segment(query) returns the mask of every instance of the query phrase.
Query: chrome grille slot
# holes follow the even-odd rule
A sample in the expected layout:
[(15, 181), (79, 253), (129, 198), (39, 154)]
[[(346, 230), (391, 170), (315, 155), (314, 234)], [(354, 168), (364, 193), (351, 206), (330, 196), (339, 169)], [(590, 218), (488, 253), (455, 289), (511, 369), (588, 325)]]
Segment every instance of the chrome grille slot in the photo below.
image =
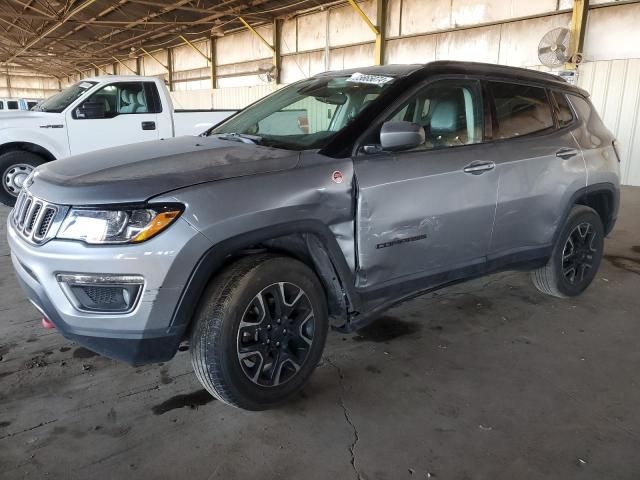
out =
[(31, 195), (26, 189), (23, 189), (18, 198), (13, 212), (9, 218), (14, 228), (20, 236), (30, 243), (35, 244), (42, 244), (54, 237), (66, 213), (68, 208), (48, 203)]
[(42, 202), (35, 201), (28, 215), (28, 219), (25, 222), (25, 227), (24, 231), (27, 233), (31, 233), (38, 218), (38, 216), (42, 208)]
[(23, 228), (27, 215), (31, 208), (33, 200), (31, 197), (25, 199), (24, 204), (20, 213), (19, 220), (18, 224), (20, 228)]
[(17, 223), (21, 210), (21, 209), (25, 200), (25, 194), (22, 190), (18, 197), (12, 213), (14, 221), (16, 221)]
[(44, 237), (51, 226), (56, 213), (56, 208), (52, 207), (46, 207), (43, 214), (36, 232), (34, 234), (34, 239), (40, 240)]

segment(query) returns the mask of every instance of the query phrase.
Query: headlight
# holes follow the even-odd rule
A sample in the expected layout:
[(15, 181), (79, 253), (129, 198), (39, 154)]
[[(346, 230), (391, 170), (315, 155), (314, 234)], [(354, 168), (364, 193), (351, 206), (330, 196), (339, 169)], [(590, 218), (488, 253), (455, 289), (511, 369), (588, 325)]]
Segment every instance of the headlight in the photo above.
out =
[(83, 241), (90, 244), (108, 244), (139, 243), (151, 238), (165, 229), (181, 214), (182, 210), (175, 207), (166, 207), (162, 208), (113, 209), (96, 209), (72, 208), (67, 214), (57, 234), (57, 238)]

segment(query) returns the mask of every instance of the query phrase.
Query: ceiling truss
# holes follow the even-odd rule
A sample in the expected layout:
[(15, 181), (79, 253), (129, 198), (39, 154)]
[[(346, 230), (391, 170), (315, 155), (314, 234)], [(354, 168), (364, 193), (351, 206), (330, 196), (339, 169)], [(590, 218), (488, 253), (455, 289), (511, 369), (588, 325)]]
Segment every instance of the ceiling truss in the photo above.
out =
[(12, 65), (17, 65), (37, 72), (62, 78), (87, 70), (108, 70), (107, 66), (144, 55), (145, 50), (151, 52), (190, 43), (196, 40), (221, 35), (244, 28), (247, 23), (256, 25), (301, 12), (321, 8), (341, 2), (317, 0), (59, 0), (0, 0), (0, 70)]

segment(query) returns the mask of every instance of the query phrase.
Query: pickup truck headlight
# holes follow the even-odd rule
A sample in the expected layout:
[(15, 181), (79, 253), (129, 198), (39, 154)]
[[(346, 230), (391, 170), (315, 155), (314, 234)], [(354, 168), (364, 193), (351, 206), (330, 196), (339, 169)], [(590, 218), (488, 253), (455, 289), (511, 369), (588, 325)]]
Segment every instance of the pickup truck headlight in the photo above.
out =
[(170, 226), (181, 214), (182, 210), (174, 206), (157, 208), (108, 209), (72, 208), (67, 213), (56, 238), (82, 241), (89, 244), (113, 244), (138, 243), (148, 240)]

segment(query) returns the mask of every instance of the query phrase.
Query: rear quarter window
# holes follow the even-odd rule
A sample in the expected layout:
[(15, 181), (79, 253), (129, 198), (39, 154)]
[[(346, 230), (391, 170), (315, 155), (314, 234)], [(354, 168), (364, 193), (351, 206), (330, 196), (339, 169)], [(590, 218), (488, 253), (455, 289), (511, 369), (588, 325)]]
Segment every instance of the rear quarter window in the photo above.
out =
[(489, 88), (493, 97), (495, 117), (494, 134), (494, 139), (504, 139), (517, 137), (546, 130), (555, 127), (550, 103), (545, 88), (501, 82), (489, 82)]
[(18, 102), (16, 101), (7, 101), (7, 109), (12, 110), (18, 110), (19, 108)]

